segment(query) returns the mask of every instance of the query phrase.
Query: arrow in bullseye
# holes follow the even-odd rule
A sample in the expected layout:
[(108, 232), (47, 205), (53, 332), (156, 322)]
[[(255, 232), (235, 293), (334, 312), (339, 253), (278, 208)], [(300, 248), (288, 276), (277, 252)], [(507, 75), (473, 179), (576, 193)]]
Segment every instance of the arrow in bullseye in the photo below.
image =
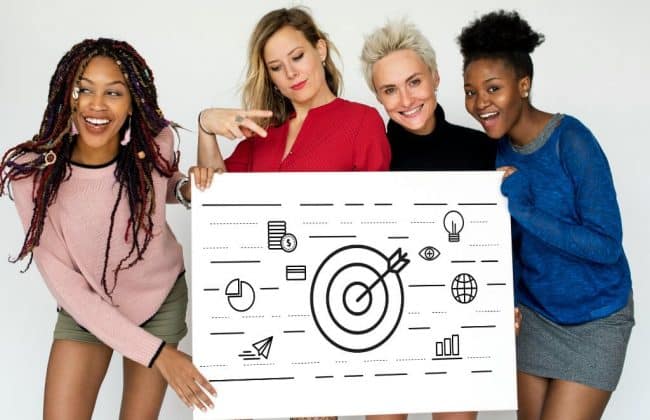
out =
[(368, 287), (364, 291), (356, 300), (357, 303), (361, 301), (365, 296), (371, 292), (373, 288), (383, 280), (385, 276), (391, 272), (397, 274), (407, 266), (410, 262), (410, 260), (406, 258), (408, 254), (402, 252), (401, 248), (399, 248), (388, 258), (388, 266), (385, 272), (382, 274)]

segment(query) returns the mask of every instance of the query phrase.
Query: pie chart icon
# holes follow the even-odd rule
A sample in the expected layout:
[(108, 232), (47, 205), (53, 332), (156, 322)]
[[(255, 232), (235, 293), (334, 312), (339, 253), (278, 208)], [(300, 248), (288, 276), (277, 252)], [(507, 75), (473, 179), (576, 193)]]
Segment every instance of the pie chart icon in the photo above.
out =
[(244, 312), (250, 309), (253, 305), (255, 301), (255, 293), (253, 287), (247, 282), (237, 278), (230, 281), (227, 286), (225, 292), (228, 302), (232, 309), (239, 312)]

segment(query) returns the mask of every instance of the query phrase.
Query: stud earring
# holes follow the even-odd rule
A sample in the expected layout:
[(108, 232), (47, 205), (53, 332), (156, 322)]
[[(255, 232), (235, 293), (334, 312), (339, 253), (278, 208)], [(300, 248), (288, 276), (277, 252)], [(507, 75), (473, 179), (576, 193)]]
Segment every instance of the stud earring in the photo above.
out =
[(523, 98), (528, 98), (529, 94), (529, 91), (524, 91), (523, 96)]
[(130, 142), (131, 138), (131, 127), (130, 129), (131, 116), (129, 115), (127, 119), (127, 128), (124, 134), (124, 136), (120, 143), (123, 146), (125, 146)]

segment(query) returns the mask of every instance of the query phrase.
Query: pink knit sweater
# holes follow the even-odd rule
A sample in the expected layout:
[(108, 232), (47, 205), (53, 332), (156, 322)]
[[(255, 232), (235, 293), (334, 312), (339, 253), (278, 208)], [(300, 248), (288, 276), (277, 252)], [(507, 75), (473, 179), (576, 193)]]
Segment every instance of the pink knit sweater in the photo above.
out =
[[(43, 278), (59, 306), (63, 308), (79, 323), (107, 345), (130, 359), (146, 366), (151, 365), (163, 342), (139, 326), (155, 314), (167, 296), (180, 273), (184, 270), (181, 247), (166, 222), (165, 202), (177, 202), (173, 190), (181, 175), (178, 171), (169, 179), (153, 171), (156, 206), (153, 216), (154, 236), (141, 261), (131, 268), (120, 272), (110, 301), (100, 284), (111, 213), (119, 187), (114, 176), (116, 162), (102, 167), (87, 167), (73, 164), (70, 179), (61, 183), (55, 203), (49, 207), (39, 245), (34, 251), (34, 259)], [(124, 236), (129, 214), (127, 199), (123, 196), (116, 213), (106, 278), (109, 291), (113, 285), (113, 270), (130, 249), (131, 237), (127, 243)], [(32, 178), (11, 183), (17, 210), (26, 229), (29, 225), (33, 211), (32, 191), (33, 187)], [(173, 150), (173, 136), (170, 128), (165, 128), (157, 138), (163, 155), (171, 161)]]

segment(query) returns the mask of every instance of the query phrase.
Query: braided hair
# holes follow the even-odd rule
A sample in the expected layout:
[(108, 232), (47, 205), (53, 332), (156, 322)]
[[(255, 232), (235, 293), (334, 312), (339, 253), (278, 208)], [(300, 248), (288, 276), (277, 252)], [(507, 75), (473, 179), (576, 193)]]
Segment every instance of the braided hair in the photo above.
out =
[[(70, 159), (77, 135), (72, 132), (73, 115), (76, 111), (76, 101), (73, 97), (73, 89), (77, 86), (86, 66), (93, 57), (101, 56), (113, 59), (123, 74), (132, 99), (132, 114), (119, 131), (122, 137), (130, 122), (131, 141), (118, 152), (114, 175), (119, 186), (117, 196), (111, 212), (108, 237), (106, 242), (101, 284), (105, 293), (110, 297), (115, 289), (119, 272), (131, 267), (141, 260), (153, 236), (153, 217), (155, 202), (152, 174), (154, 169), (163, 176), (170, 177), (178, 170), (178, 151), (171, 162), (162, 155), (155, 137), (168, 125), (177, 126), (165, 119), (158, 105), (153, 73), (145, 61), (132, 46), (125, 42), (103, 38), (85, 40), (73, 46), (60, 60), (50, 82), (48, 101), (38, 133), (31, 139), (9, 149), (4, 155), (0, 164), (0, 196), (9, 190), (9, 182), (31, 177), (33, 181), (33, 212), (22, 247), (17, 257), (9, 261), (16, 262), (29, 255), (29, 260), (24, 272), (31, 264), (34, 250), (39, 244), (49, 206), (55, 202), (60, 185), (71, 176)], [(113, 272), (113, 285), (109, 288), (107, 284), (107, 270), (116, 212), (123, 196), (128, 202), (130, 212), (124, 239), (132, 244), (128, 254), (122, 258)]]
[(532, 81), (533, 73), (533, 65), (530, 55), (538, 45), (544, 42), (545, 38), (543, 34), (533, 31), (527, 21), (520, 17), (516, 11), (507, 12), (503, 10), (498, 10), (484, 15), (464, 27), (457, 39), (460, 45), (463, 58), (463, 71), (473, 61), (484, 58), (493, 59), (501, 59), (513, 68), (518, 78), (529, 76)]

